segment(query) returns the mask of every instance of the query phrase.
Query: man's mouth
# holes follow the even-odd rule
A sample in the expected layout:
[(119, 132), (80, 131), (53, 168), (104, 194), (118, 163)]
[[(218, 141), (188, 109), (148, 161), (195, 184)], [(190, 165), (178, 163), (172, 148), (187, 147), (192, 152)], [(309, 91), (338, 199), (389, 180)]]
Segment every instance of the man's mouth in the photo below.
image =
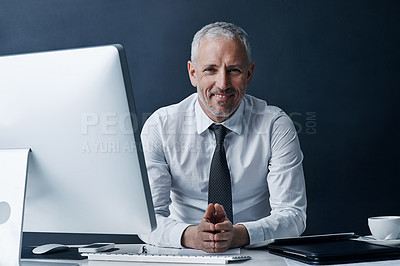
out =
[(222, 99), (225, 98), (227, 98), (231, 96), (230, 94), (212, 94), (215, 96)]
[(230, 97), (234, 96), (234, 93), (233, 93), (229, 91), (222, 91), (212, 92), (211, 90), (211, 97), (215, 96), (215, 99), (218, 101), (225, 101), (229, 99)]

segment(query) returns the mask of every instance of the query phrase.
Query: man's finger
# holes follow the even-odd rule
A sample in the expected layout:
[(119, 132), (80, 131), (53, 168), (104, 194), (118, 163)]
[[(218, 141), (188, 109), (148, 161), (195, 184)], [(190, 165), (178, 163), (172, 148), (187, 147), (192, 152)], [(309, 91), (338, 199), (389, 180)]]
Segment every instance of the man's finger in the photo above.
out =
[(202, 248), (202, 250), (208, 253), (215, 253), (215, 248)]
[(229, 231), (233, 230), (233, 226), (231, 222), (227, 219), (226, 220), (220, 223), (215, 224), (215, 230), (218, 231)]
[(198, 226), (198, 231), (201, 232), (212, 232), (216, 231), (215, 224), (211, 223), (207, 221), (203, 220)]
[(201, 249), (206, 252), (211, 253), (213, 253), (215, 248), (215, 241), (202, 241), (201, 244)]
[(228, 241), (218, 241), (220, 242), (215, 242), (215, 246), (214, 251), (215, 253), (219, 253), (224, 252), (228, 250), (230, 246), (230, 242)]
[(215, 238), (214, 235), (214, 233), (208, 232), (199, 232), (198, 235), (197, 239), (202, 242), (213, 242)]
[(224, 232), (217, 233), (213, 236), (215, 241), (217, 242), (228, 241), (232, 239), (233, 237), (232, 232), (228, 231), (228, 232), (226, 231), (222, 231)]
[(204, 219), (210, 222), (214, 222), (214, 214), (215, 210), (214, 208), (214, 204), (210, 203), (207, 208), (204, 215)]
[(214, 205), (215, 215), (215, 223), (217, 223), (225, 221), (227, 218), (226, 212), (225, 211), (222, 205), (217, 203), (217, 204)]

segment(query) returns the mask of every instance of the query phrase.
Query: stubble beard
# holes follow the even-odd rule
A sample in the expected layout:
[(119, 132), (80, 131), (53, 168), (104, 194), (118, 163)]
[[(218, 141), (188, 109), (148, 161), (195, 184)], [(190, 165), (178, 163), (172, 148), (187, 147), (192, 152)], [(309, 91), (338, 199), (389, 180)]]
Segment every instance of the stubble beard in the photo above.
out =
[[(230, 109), (229, 109), (225, 111), (218, 111), (214, 109), (212, 105), (208, 103), (204, 97), (204, 95), (203, 95), (200, 87), (198, 83), (197, 85), (197, 90), (198, 96), (201, 102), (206, 109), (214, 116), (220, 118), (227, 118), (231, 116), (234, 113), (238, 106), (231, 106)], [(219, 102), (218, 104), (221, 106), (227, 105), (229, 103), (223, 102)], [(214, 89), (217, 90), (219, 89)]]

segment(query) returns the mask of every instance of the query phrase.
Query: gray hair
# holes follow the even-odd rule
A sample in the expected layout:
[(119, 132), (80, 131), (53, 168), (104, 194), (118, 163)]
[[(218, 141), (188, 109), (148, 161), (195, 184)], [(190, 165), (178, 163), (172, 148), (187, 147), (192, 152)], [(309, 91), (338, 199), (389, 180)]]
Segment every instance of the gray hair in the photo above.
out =
[(224, 37), (232, 40), (236, 38), (240, 40), (244, 44), (247, 56), (248, 61), (249, 65), (251, 61), (251, 51), (250, 44), (247, 33), (240, 27), (231, 23), (223, 22), (214, 22), (216, 23), (209, 24), (205, 26), (196, 33), (193, 39), (191, 47), (191, 60), (195, 66), (198, 58), (198, 53), (200, 42), (203, 38), (217, 39), (218, 38)]

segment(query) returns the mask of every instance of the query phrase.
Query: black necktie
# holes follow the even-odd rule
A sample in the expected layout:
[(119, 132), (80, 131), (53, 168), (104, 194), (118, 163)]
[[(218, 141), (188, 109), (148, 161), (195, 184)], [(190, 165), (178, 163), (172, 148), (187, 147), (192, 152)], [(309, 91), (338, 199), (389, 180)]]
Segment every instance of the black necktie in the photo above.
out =
[(226, 159), (225, 149), (223, 144), (224, 140), (227, 130), (223, 125), (217, 125), (213, 124), (208, 128), (214, 132), (216, 140), (216, 146), (213, 157), (211, 162), (209, 182), (208, 201), (210, 203), (217, 203), (222, 204), (224, 208), (228, 219), (233, 223), (232, 201), (231, 182), (229, 170)]

